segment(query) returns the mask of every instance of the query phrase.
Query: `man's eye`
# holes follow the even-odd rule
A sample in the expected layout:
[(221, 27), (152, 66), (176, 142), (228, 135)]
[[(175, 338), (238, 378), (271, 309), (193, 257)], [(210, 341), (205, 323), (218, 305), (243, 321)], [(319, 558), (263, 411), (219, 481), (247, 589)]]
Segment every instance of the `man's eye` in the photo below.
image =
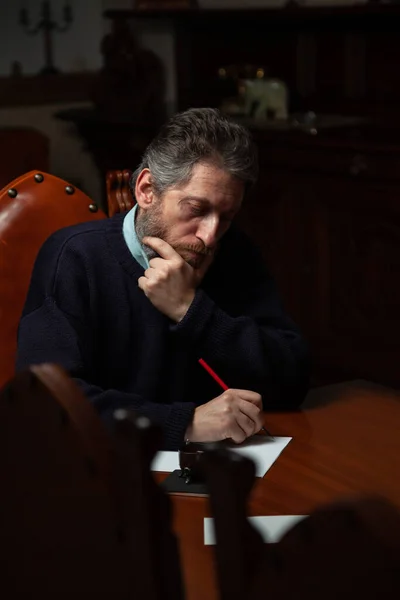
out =
[(202, 207), (198, 207), (192, 206), (190, 208), (190, 213), (194, 216), (200, 216), (200, 215), (204, 214), (204, 210)]

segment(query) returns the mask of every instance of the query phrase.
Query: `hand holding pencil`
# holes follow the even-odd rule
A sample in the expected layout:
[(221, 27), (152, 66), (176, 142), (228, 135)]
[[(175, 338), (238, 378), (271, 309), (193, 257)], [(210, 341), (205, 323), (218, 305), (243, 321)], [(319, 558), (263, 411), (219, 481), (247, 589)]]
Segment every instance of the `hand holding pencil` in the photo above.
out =
[(257, 393), (249, 390), (229, 389), (219, 377), (217, 380), (220, 386), (224, 390), (222, 394), (203, 405), (196, 408), (193, 420), (186, 433), (186, 439), (193, 442), (209, 442), (230, 439), (236, 443), (240, 443), (261, 430), (263, 426), (261, 396)]
[[(221, 387), (224, 391), (229, 389), (228, 387), (220, 377), (215, 373), (204, 359), (200, 358), (199, 362), (201, 365)], [(274, 437), (267, 431), (267, 430), (263, 425), (261, 429), (265, 434), (272, 438)]]

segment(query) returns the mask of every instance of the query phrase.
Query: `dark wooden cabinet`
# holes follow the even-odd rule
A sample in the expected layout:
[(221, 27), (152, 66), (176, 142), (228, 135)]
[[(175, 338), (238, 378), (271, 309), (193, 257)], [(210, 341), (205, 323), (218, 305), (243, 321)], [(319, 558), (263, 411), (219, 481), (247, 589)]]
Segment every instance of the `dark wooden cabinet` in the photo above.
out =
[(349, 374), (358, 374), (363, 377), (393, 384), (400, 384), (400, 371), (398, 367), (400, 324), (398, 316), (400, 296), (400, 287), (397, 275), (400, 271), (400, 186), (371, 182), (344, 182), (336, 179), (326, 187), (326, 195), (322, 200), (318, 219), (319, 243), (316, 248), (320, 257), (317, 284), (318, 302), (322, 309), (318, 326), (312, 335), (323, 361), (332, 369), (345, 368)]
[(300, 135), (280, 139), (278, 134), (258, 135), (261, 163), (260, 182), (251, 199), (245, 204), (241, 221), (244, 227), (260, 245), (277, 283), (286, 308), (310, 340), (314, 359), (316, 376), (325, 380), (361, 377), (388, 384), (400, 385), (400, 369), (398, 365), (400, 330), (399, 308), (400, 300), (400, 146), (354, 144), (345, 139), (341, 142), (323, 135), (318, 140)]
[(220, 106), (228, 91), (219, 76), (221, 66), (262, 65), (267, 74), (284, 80), (288, 84), (291, 114), (313, 110), (325, 123), (329, 115), (367, 120), (371, 124), (360, 127), (319, 128), (315, 136), (297, 131), (253, 130), (260, 149), (261, 171), (259, 185), (246, 203), (240, 216), (240, 223), (260, 245), (280, 290), (285, 306), (310, 341), (314, 359), (316, 380), (323, 381), (362, 378), (400, 386), (399, 350), (400, 332), (400, 284), (397, 276), (400, 270), (400, 80), (398, 76), (400, 15), (399, 4), (371, 3), (348, 7), (306, 7), (293, 5), (277, 10), (256, 10), (108, 11), (105, 16), (117, 22), (133, 19), (167, 19), (173, 24), (177, 83), (177, 104), (180, 110), (195, 106)]

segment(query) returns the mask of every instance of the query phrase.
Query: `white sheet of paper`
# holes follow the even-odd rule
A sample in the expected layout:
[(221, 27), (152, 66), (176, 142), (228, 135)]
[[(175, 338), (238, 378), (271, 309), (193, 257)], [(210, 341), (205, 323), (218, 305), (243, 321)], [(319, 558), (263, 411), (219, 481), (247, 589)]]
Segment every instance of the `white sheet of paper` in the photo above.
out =
[(151, 467), (151, 471), (169, 472), (173, 472), (174, 470), (179, 469), (179, 456), (178, 452), (174, 451), (159, 451), (154, 458)]
[(233, 450), (233, 451), (252, 459), (255, 463), (256, 469), (256, 477), (263, 477), (266, 473), (268, 471), (291, 440), (291, 437), (278, 437), (272, 438), (262, 435), (258, 435), (250, 438), (239, 446), (232, 444), (228, 444), (229, 449)]
[[(248, 517), (249, 520), (254, 527), (261, 535), (264, 541), (265, 542), (274, 543), (279, 541), (287, 531), (293, 527), (297, 523), (307, 517), (303, 515), (287, 515), (285, 516), (262, 516)], [(213, 518), (204, 518), (204, 545), (212, 545), (216, 544)]]
[[(291, 437), (277, 437), (272, 439), (267, 436), (260, 435), (254, 436), (239, 446), (229, 443), (223, 442), (225, 448), (228, 448), (233, 451), (248, 457), (255, 461), (256, 468), (256, 477), (263, 477), (277, 459), (281, 453), (291, 440)], [(157, 452), (151, 467), (152, 471), (171, 472), (179, 468), (179, 457), (178, 452), (168, 451)]]

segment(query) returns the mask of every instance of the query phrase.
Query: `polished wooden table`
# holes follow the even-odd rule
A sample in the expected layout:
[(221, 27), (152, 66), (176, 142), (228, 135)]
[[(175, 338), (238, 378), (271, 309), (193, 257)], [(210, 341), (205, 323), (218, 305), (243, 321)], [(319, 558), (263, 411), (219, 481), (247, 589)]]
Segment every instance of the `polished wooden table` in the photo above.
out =
[[(372, 493), (384, 496), (400, 508), (400, 393), (361, 381), (322, 388), (310, 393), (301, 412), (266, 415), (265, 425), (274, 435), (292, 436), (293, 439), (263, 479), (257, 479), (248, 510), (251, 515), (308, 514), (319, 505), (350, 495)], [(180, 542), (181, 556), (185, 576), (186, 597), (190, 600), (214, 600), (218, 598), (213, 562), (213, 548), (204, 546), (203, 529), (204, 516), (212, 516), (206, 499), (172, 496), (175, 515), (175, 530)]]

